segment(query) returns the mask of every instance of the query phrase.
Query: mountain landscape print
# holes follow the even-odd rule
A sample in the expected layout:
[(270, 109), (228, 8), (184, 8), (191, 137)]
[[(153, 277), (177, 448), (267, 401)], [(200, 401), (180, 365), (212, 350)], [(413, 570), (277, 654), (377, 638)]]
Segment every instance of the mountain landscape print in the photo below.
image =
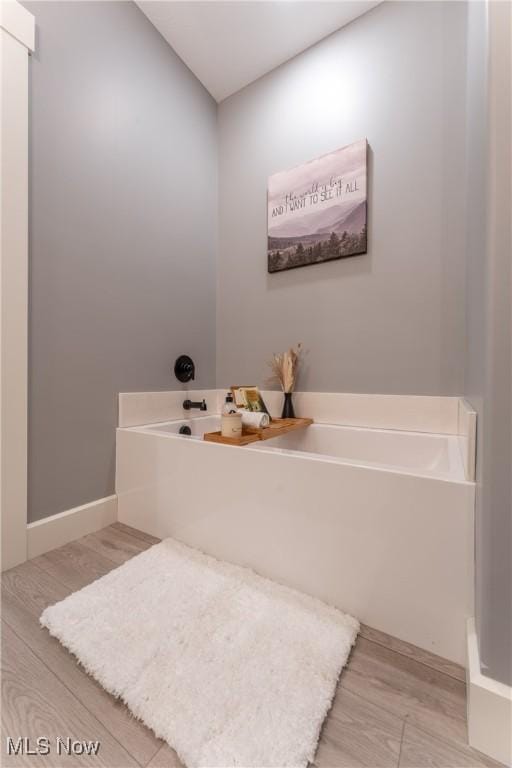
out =
[(268, 272), (275, 272), (366, 253), (367, 249), (367, 140), (363, 139), (290, 170), (274, 174), (268, 179)]

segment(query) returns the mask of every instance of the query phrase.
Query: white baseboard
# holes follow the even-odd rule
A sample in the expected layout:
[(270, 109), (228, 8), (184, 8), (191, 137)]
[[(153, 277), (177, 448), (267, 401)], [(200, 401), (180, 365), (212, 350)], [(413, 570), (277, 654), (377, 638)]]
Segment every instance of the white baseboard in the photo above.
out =
[(470, 746), (508, 766), (512, 766), (512, 688), (481, 674), (478, 644), (474, 619), (469, 619), (467, 625), (467, 652), (468, 656), (467, 671), (467, 704), (468, 738)]
[(28, 560), (109, 525), (117, 520), (117, 495), (114, 494), (40, 520), (27, 525), (27, 552)]

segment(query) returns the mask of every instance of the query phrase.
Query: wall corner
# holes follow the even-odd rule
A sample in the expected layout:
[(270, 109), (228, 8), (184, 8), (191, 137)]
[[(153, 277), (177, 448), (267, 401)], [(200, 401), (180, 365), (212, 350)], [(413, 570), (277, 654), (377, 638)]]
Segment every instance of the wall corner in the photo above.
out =
[(470, 618), (467, 623), (467, 707), (468, 739), (470, 746), (474, 748), (507, 766), (512, 766), (512, 688), (481, 674), (478, 641), (474, 619)]

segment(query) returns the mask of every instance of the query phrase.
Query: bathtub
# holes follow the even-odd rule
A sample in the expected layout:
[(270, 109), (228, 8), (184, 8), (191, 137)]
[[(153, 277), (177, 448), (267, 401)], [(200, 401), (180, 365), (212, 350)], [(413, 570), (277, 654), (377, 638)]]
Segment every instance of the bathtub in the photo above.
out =
[[(202, 441), (203, 432), (220, 429), (220, 416), (209, 415), (117, 430), (116, 488), (120, 521), (159, 537), (171, 536), (221, 559), (251, 567), (259, 573), (317, 597), (348, 612), (370, 626), (459, 663), (465, 663), (465, 621), (473, 612), (472, 580), (474, 483), (467, 481), (459, 436), (316, 423), (304, 430), (243, 447), (226, 446)], [(178, 434), (181, 426), (190, 426), (191, 436)]]
[[(465, 481), (464, 468), (459, 437), (454, 435), (436, 435), (393, 430), (375, 429), (325, 424), (313, 424), (309, 428), (275, 438), (246, 446), (246, 450), (261, 450), (293, 454), (299, 450), (303, 456), (342, 463), (411, 473), (416, 475)], [(175, 435), (187, 439), (202, 439), (204, 433), (221, 430), (220, 416), (207, 416), (185, 420), (176, 420), (160, 424), (142, 427), (141, 431), (159, 434)], [(191, 430), (191, 435), (180, 435), (179, 429), (187, 425)]]

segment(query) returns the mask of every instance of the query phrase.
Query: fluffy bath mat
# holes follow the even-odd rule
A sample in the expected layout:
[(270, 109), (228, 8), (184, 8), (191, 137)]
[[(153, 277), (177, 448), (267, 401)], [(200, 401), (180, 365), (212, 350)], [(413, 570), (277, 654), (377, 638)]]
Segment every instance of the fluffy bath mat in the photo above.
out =
[(321, 602), (260, 577), (249, 570), (212, 559), (169, 538), (132, 559), (110, 573), (44, 611), (40, 622), (72, 652), (86, 669), (107, 691), (125, 701), (133, 714), (169, 743), (188, 767), (269, 767), (305, 766), (313, 759), (322, 723), (328, 711), (338, 679), (359, 629), (358, 621)]

